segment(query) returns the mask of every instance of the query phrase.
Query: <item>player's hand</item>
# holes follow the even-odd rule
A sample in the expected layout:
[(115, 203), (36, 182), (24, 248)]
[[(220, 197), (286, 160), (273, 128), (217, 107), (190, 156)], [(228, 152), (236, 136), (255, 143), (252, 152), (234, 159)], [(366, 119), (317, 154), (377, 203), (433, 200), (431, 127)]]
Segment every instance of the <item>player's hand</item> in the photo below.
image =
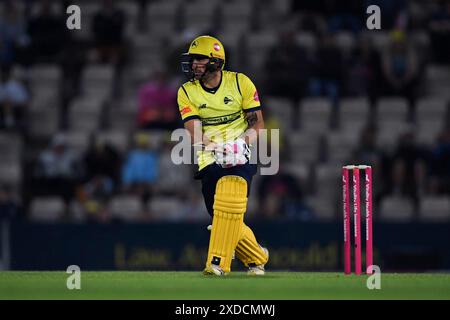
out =
[(239, 139), (221, 144), (216, 147), (213, 152), (217, 164), (218, 164), (225, 168), (233, 167), (239, 165), (243, 165), (249, 161), (251, 152), (249, 147), (244, 139), (239, 138)]

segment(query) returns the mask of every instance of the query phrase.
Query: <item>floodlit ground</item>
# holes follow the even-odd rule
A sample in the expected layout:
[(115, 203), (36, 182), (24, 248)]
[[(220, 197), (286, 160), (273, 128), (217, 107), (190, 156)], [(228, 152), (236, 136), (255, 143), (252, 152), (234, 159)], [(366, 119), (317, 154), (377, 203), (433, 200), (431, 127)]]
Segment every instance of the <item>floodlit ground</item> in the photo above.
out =
[(81, 290), (68, 290), (66, 284), (69, 274), (62, 272), (0, 272), (0, 299), (162, 299), (166, 300), (191, 299), (450, 299), (450, 274), (432, 274), (428, 273), (418, 274), (407, 273), (403, 274), (381, 274), (381, 290), (369, 290), (366, 286), (367, 276), (346, 276), (341, 273), (270, 272), (263, 277), (250, 277), (243, 273), (236, 272), (224, 277), (207, 277), (198, 272), (81, 272)]

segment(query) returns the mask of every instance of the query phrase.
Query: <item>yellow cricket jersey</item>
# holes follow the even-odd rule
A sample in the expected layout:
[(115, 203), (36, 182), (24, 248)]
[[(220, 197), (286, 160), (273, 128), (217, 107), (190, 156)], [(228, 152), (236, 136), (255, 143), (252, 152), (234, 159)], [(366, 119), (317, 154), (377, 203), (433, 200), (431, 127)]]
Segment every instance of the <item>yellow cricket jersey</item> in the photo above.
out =
[[(204, 134), (212, 141), (216, 143), (226, 141), (234, 140), (244, 133), (248, 125), (245, 119), (244, 112), (255, 111), (261, 108), (257, 90), (252, 81), (245, 74), (223, 70), (221, 80), (217, 91), (213, 92), (204, 87), (199, 80), (191, 81), (185, 83), (178, 89), (178, 103), (181, 116), (184, 122), (194, 119), (199, 119), (202, 123), (202, 129)], [(201, 151), (197, 152), (199, 171), (215, 161), (211, 153), (212, 152)]]

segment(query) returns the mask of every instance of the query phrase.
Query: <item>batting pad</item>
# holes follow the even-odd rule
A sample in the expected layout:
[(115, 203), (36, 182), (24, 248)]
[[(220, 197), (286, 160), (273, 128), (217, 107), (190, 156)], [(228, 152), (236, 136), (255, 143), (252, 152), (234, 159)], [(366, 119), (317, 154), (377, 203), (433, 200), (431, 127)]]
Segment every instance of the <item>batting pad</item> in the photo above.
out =
[(220, 266), (226, 274), (230, 272), (233, 253), (242, 234), (243, 219), (247, 204), (247, 184), (246, 180), (238, 176), (224, 176), (217, 182), (213, 208), (213, 219), (207, 260), (206, 264), (207, 268), (212, 263)]
[(249, 265), (262, 265), (266, 264), (268, 260), (268, 256), (262, 249), (258, 243), (253, 232), (247, 225), (243, 224), (242, 230), (241, 237), (239, 241), (235, 250), (236, 256), (243, 262), (245, 266), (249, 267)]

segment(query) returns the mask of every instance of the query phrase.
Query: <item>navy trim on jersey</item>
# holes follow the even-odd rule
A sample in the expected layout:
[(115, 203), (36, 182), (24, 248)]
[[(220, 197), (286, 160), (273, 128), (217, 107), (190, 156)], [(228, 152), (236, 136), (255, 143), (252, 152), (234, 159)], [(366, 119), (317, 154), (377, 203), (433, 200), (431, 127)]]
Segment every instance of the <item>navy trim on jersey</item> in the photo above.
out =
[(236, 81), (238, 90), (241, 96), (242, 96), (242, 94), (240, 88), (238, 77), (238, 73), (236, 73)]
[(185, 88), (184, 89), (184, 85), (181, 86), (181, 87), (185, 93), (188, 99), (190, 100), (189, 96)]
[(199, 81), (203, 90), (211, 94), (215, 94), (219, 89), (222, 83), (223, 75), (222, 70), (221, 72), (221, 76), (219, 84), (216, 87), (212, 88), (207, 88), (200, 79), (200, 81)]
[(191, 115), (193, 116), (189, 116), (184, 119), (183, 118), (183, 123), (184, 123), (190, 120), (195, 119), (199, 119), (201, 118), (197, 115)]
[(243, 111), (247, 113), (248, 112), (252, 112), (257, 111), (262, 109), (261, 106), (257, 106), (259, 107), (255, 107), (248, 109), (243, 109)]

